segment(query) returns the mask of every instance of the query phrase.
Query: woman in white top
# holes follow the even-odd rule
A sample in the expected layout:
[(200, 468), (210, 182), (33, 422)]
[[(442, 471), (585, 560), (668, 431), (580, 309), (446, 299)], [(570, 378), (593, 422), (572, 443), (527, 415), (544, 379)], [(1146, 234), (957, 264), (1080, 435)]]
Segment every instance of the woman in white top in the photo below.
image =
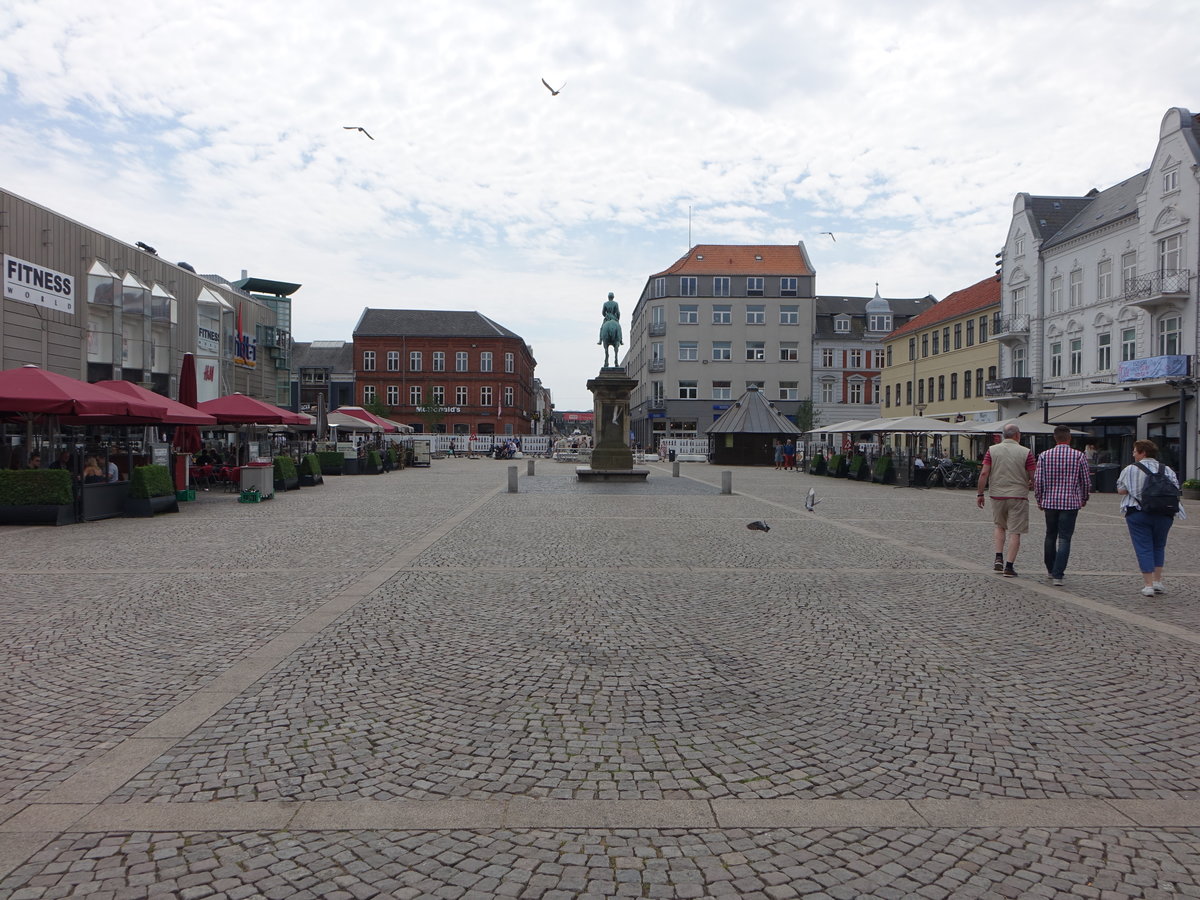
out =
[[(1186, 518), (1182, 506), (1175, 516), (1145, 513), (1140, 506), (1140, 498), (1147, 475), (1137, 466), (1138, 462), (1152, 472), (1157, 472), (1163, 464), (1157, 459), (1158, 448), (1151, 440), (1136, 440), (1133, 446), (1133, 457), (1135, 464), (1125, 467), (1117, 480), (1117, 491), (1122, 496), (1121, 505), (1144, 582), (1141, 594), (1147, 596), (1165, 593), (1162, 577), (1167, 536), (1175, 518)], [(1169, 480), (1178, 487), (1178, 479), (1171, 467), (1164, 467)]]

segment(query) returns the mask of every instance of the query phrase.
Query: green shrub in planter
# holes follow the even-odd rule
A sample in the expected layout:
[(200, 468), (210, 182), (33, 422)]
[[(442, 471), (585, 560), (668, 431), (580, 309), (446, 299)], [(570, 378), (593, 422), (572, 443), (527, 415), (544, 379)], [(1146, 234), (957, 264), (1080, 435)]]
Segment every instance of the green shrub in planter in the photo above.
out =
[(827, 462), (823, 455), (816, 455), (810, 464), (809, 473), (815, 475), (825, 475), (827, 472)]
[(318, 458), (320, 467), (321, 474), (341, 475), (344, 469), (345, 459), (343, 455), (340, 451), (321, 451), (316, 454)]
[(135, 499), (146, 499), (154, 497), (175, 496), (175, 489), (168, 468), (160, 465), (136, 466), (131, 474), (129, 496)]
[(10, 471), (0, 470), (0, 506), (64, 505), (73, 503), (73, 496), (71, 476), (68, 470), (26, 470)]
[(396, 468), (399, 462), (399, 455), (394, 447), (389, 447), (386, 452), (388, 457), (389, 462), (392, 468)]
[(851, 478), (858, 479), (865, 462), (865, 456), (858, 454), (851, 457), (848, 464), (847, 475)]
[(895, 484), (895, 470), (893, 456), (888, 453), (878, 459), (875, 463), (873, 473), (873, 481), (884, 484)]
[(844, 462), (844, 457), (840, 454), (835, 454), (828, 460), (828, 469), (826, 474), (832, 477), (845, 477), (845, 471), (843, 466)]
[(314, 477), (321, 475), (321, 465), (317, 454), (313, 453), (309, 453), (302, 456), (299, 468), (299, 474)]
[(275, 468), (275, 474), (277, 478), (288, 479), (294, 479), (298, 478), (298, 473), (295, 465), (293, 461), (289, 456), (283, 455), (279, 455), (274, 458)]

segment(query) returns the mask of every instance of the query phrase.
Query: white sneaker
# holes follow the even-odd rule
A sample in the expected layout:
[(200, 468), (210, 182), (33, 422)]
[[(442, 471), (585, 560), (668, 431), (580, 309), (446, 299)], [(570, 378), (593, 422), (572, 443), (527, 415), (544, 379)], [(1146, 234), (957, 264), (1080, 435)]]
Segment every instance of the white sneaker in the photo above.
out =
[(1144, 586), (1141, 590), (1141, 595), (1149, 597), (1154, 596), (1155, 592), (1154, 588), (1151, 586)]
[(1164, 594), (1167, 592), (1162, 582), (1154, 582), (1152, 586), (1154, 594)]

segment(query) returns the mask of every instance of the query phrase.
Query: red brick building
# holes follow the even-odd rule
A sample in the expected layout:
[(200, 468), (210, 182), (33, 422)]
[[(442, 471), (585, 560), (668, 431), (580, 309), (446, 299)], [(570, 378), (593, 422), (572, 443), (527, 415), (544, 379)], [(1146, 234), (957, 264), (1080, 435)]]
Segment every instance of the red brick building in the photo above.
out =
[(416, 430), (466, 434), (528, 434), (538, 430), (532, 421), (535, 408), (533, 386), (536, 361), (530, 348), (520, 336), (477, 312), (366, 308), (353, 333), (357, 401), (365, 406), (378, 402), (388, 408), (389, 418), (412, 425)]

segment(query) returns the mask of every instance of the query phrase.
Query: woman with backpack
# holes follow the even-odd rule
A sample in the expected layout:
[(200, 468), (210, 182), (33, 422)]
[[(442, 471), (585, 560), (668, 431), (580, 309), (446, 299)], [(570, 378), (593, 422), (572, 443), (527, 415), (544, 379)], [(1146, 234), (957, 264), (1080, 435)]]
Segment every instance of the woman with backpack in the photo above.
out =
[(1150, 440), (1136, 440), (1133, 446), (1133, 463), (1122, 471), (1117, 482), (1117, 491), (1122, 497), (1121, 505), (1144, 582), (1141, 594), (1146, 597), (1166, 593), (1162, 578), (1167, 537), (1175, 518), (1187, 518), (1179, 501), (1181, 493), (1176, 472), (1158, 460), (1158, 447)]

